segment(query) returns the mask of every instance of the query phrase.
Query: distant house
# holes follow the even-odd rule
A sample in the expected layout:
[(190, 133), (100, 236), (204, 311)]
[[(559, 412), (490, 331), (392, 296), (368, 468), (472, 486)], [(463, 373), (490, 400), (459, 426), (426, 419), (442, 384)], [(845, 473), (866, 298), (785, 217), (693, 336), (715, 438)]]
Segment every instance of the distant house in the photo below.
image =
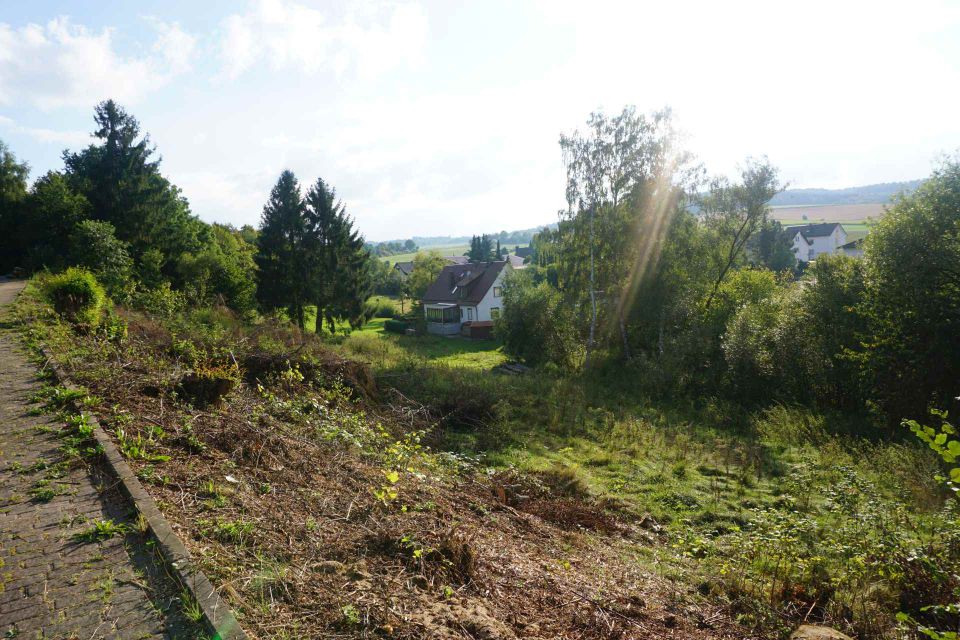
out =
[[(394, 268), (401, 276), (403, 278), (409, 277), (413, 270), (413, 261), (406, 261), (404, 262), (398, 262), (394, 264)], [(465, 264), (470, 260), (465, 256), (444, 256), (444, 260), (449, 264), (454, 265), (460, 265)]]
[(515, 249), (515, 255), (520, 258), (525, 260), (532, 255), (534, 249), (530, 246), (524, 247), (517, 246)]
[(853, 257), (862, 257), (864, 252), (863, 247), (864, 238), (862, 238), (846, 243), (840, 247), (841, 251), (846, 255)]
[(494, 262), (458, 264), (445, 266), (422, 299), (427, 325), (427, 330), (431, 333), (442, 335), (455, 335), (463, 332), (472, 334), (481, 332), (488, 335), (493, 322), (499, 317), (503, 309), (502, 296), (503, 277), (513, 268), (510, 261), (492, 261)]
[(838, 223), (819, 223), (787, 227), (785, 231), (792, 240), (792, 249), (799, 262), (809, 262), (815, 259), (817, 255), (843, 253), (842, 247), (847, 243), (847, 234), (842, 225)]

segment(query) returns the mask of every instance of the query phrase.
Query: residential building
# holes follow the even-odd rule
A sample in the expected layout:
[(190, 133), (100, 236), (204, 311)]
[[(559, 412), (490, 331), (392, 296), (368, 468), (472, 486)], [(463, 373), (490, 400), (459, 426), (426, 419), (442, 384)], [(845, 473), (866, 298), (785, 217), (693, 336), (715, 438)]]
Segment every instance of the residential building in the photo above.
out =
[(422, 299), (428, 332), (441, 335), (455, 335), (472, 329), (489, 328), (503, 310), (502, 294), (503, 278), (513, 267), (510, 260), (445, 266)]
[(842, 247), (847, 243), (847, 234), (843, 227), (840, 223), (819, 223), (787, 227), (785, 231), (792, 240), (792, 248), (798, 262), (809, 262), (815, 259), (817, 255), (843, 253)]

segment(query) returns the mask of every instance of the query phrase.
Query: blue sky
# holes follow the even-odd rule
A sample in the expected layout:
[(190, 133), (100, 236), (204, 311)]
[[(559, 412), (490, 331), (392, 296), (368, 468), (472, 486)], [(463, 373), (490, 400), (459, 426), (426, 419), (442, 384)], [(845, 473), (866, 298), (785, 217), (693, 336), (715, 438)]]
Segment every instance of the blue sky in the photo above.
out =
[(61, 167), (60, 152), (87, 144), (95, 102), (113, 96), (137, 116), (164, 156), (163, 171), (183, 190), (196, 214), (209, 221), (256, 224), (270, 188), (283, 168), (293, 169), (305, 184), (321, 176), (335, 187), (370, 240), (525, 228), (552, 221), (563, 204), (563, 171), (557, 137), (581, 125), (593, 109), (618, 110), (628, 103), (645, 112), (671, 105), (688, 144), (711, 173), (731, 173), (747, 155), (767, 155), (794, 187), (834, 187), (911, 179), (928, 174), (939, 155), (960, 149), (960, 2), (805, 2), (592, 2), (522, 1), (327, 2), (258, 0), (247, 2), (5, 2), (0, 13), (0, 137), (38, 174)]

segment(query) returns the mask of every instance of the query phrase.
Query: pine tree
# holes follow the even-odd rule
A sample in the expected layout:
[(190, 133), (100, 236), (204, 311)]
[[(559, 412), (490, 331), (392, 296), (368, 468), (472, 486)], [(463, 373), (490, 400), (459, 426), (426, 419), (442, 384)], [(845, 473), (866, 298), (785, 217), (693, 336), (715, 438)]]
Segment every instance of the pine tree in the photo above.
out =
[(318, 179), (306, 196), (306, 213), (309, 227), (306, 247), (310, 269), (310, 295), (317, 309), (315, 331), (320, 334), (325, 319), (332, 334), (335, 329), (336, 320), (348, 320), (354, 327), (363, 322), (366, 301), (372, 290), (372, 280), (363, 237), (355, 229), (343, 203), (337, 200), (335, 190), (327, 185), (322, 179)]
[(305, 322), (305, 305), (310, 301), (310, 265), (307, 250), (309, 244), (307, 216), (298, 181), (291, 171), (285, 170), (271, 192), (270, 197), (263, 210), (257, 241), (258, 249), (256, 260), (258, 267), (258, 298), (262, 306), (268, 309), (286, 308), (290, 319), (303, 329)]

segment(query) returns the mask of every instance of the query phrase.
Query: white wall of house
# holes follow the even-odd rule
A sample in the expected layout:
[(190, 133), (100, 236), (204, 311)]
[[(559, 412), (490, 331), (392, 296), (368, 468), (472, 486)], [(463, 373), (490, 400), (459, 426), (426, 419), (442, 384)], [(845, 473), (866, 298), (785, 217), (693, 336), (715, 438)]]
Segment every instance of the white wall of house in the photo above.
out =
[[(478, 302), (476, 306), (471, 307), (461, 306), (461, 321), (464, 322), (468, 321), (468, 309), (472, 309), (473, 316), (473, 320), (478, 321), (489, 321), (494, 319), (491, 313), (491, 309), (498, 308), (502, 314), (503, 306), (502, 293), (503, 281), (506, 275), (512, 268), (508, 263), (500, 272), (493, 284), (488, 290), (483, 298)], [(496, 293), (502, 294), (498, 296), (497, 297)]]
[(842, 247), (847, 241), (847, 235), (841, 225), (837, 225), (829, 236), (815, 237), (811, 238), (812, 244), (808, 244), (800, 232), (797, 232), (793, 241), (793, 250), (795, 255), (799, 261), (808, 262), (813, 259), (822, 254), (830, 254), (843, 253)]
[(855, 257), (861, 257), (865, 254), (862, 247), (862, 244), (859, 244), (849, 248), (842, 248), (841, 252), (848, 256)]
[(798, 261), (806, 262), (810, 260), (810, 249), (813, 249), (804, 238), (800, 232), (797, 232), (794, 236), (792, 248), (795, 256)]

